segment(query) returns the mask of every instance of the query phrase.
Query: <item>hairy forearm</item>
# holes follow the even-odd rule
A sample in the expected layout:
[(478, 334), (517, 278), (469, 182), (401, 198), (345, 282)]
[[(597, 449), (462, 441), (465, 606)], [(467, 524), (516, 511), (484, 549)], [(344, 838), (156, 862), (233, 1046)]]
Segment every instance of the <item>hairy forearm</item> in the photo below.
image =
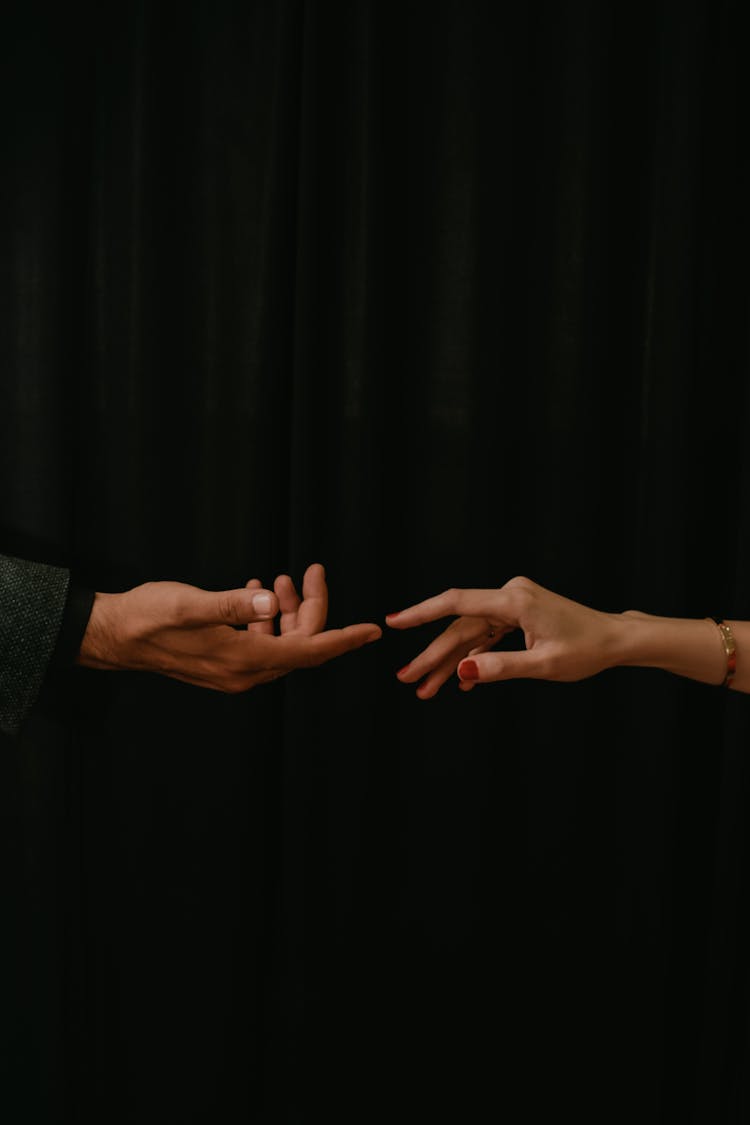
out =
[(123, 620), (121, 606), (126, 600), (126, 594), (117, 594), (96, 592), (87, 628), (83, 638), (77, 660), (82, 666), (104, 670), (121, 670), (134, 667), (127, 658), (122, 626)]
[[(708, 684), (721, 685), (727, 673), (727, 658), (718, 628), (712, 620), (665, 617), (626, 613), (617, 616), (613, 634), (613, 665), (626, 666), (654, 667)], [(736, 690), (750, 693), (750, 622), (728, 621), (736, 640), (736, 672), (731, 687)]]

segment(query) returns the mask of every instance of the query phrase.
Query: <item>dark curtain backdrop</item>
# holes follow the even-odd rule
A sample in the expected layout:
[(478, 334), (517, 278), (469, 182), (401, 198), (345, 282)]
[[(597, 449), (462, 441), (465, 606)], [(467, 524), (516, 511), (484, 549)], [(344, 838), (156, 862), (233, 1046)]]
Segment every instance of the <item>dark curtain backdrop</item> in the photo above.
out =
[[(497, 586), (519, 573), (601, 609), (750, 618), (750, 481), (747, 464), (749, 255), (747, 54), (739, 0), (551, 4), (326, 2), (36, 4), (3, 7), (0, 220), (0, 550), (70, 565), (81, 582), (108, 591), (163, 577), (219, 589), (324, 562), (331, 590), (331, 625), (372, 619), (449, 586)], [(750, 700), (651, 670), (619, 669), (574, 686), (515, 682), (420, 702), (393, 675), (439, 628), (435, 625), (234, 698), (143, 675), (74, 671), (46, 693), (20, 740), (1, 740), (2, 942), (0, 1117), (10, 1125), (163, 1125), (395, 1121), (539, 1123), (566, 1113), (598, 1123), (720, 1125), (748, 1122)]]

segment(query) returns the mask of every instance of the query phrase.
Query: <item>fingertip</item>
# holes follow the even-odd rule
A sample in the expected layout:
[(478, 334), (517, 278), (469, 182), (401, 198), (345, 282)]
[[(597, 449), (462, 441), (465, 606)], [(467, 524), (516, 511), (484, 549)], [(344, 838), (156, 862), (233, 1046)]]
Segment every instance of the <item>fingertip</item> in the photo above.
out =
[(477, 661), (473, 659), (465, 659), (459, 663), (457, 670), (460, 680), (474, 682), (479, 680), (480, 676), (480, 670)]
[(302, 586), (303, 597), (327, 597), (327, 590), (324, 567), (319, 563), (313, 563), (308, 566), (303, 575)]
[[(279, 606), (278, 599), (275, 593), (265, 590), (253, 594), (252, 601), (253, 610), (257, 618), (264, 620), (275, 617), (279, 610)], [(251, 589), (257, 589), (257, 587), (247, 587)]]

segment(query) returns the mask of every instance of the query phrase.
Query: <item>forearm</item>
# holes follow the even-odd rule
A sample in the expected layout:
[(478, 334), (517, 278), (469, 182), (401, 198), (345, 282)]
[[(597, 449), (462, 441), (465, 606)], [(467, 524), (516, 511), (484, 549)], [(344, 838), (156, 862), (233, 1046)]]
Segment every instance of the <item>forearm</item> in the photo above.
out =
[[(719, 630), (713, 620), (665, 617), (625, 613), (617, 616), (613, 665), (653, 667), (708, 684), (719, 685), (723, 683), (727, 673), (727, 659)], [(736, 644), (736, 672), (731, 686), (736, 690), (750, 693), (750, 622), (729, 620)]]

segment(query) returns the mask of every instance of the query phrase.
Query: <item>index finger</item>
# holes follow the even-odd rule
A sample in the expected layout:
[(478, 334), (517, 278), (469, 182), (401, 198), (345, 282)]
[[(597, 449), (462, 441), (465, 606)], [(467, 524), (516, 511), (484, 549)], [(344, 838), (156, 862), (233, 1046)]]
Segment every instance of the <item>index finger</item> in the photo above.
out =
[(493, 613), (497, 614), (500, 608), (501, 591), (497, 589), (450, 589), (438, 595), (434, 596), (401, 611), (386, 615), (386, 622), (389, 627), (400, 629), (408, 628), (435, 621), (447, 616), (465, 616), (486, 617)]
[(380, 627), (372, 623), (361, 623), (310, 635), (298, 634), (289, 634), (275, 638), (276, 648), (276, 661), (289, 670), (297, 668), (317, 666), (377, 640), (383, 635)]

